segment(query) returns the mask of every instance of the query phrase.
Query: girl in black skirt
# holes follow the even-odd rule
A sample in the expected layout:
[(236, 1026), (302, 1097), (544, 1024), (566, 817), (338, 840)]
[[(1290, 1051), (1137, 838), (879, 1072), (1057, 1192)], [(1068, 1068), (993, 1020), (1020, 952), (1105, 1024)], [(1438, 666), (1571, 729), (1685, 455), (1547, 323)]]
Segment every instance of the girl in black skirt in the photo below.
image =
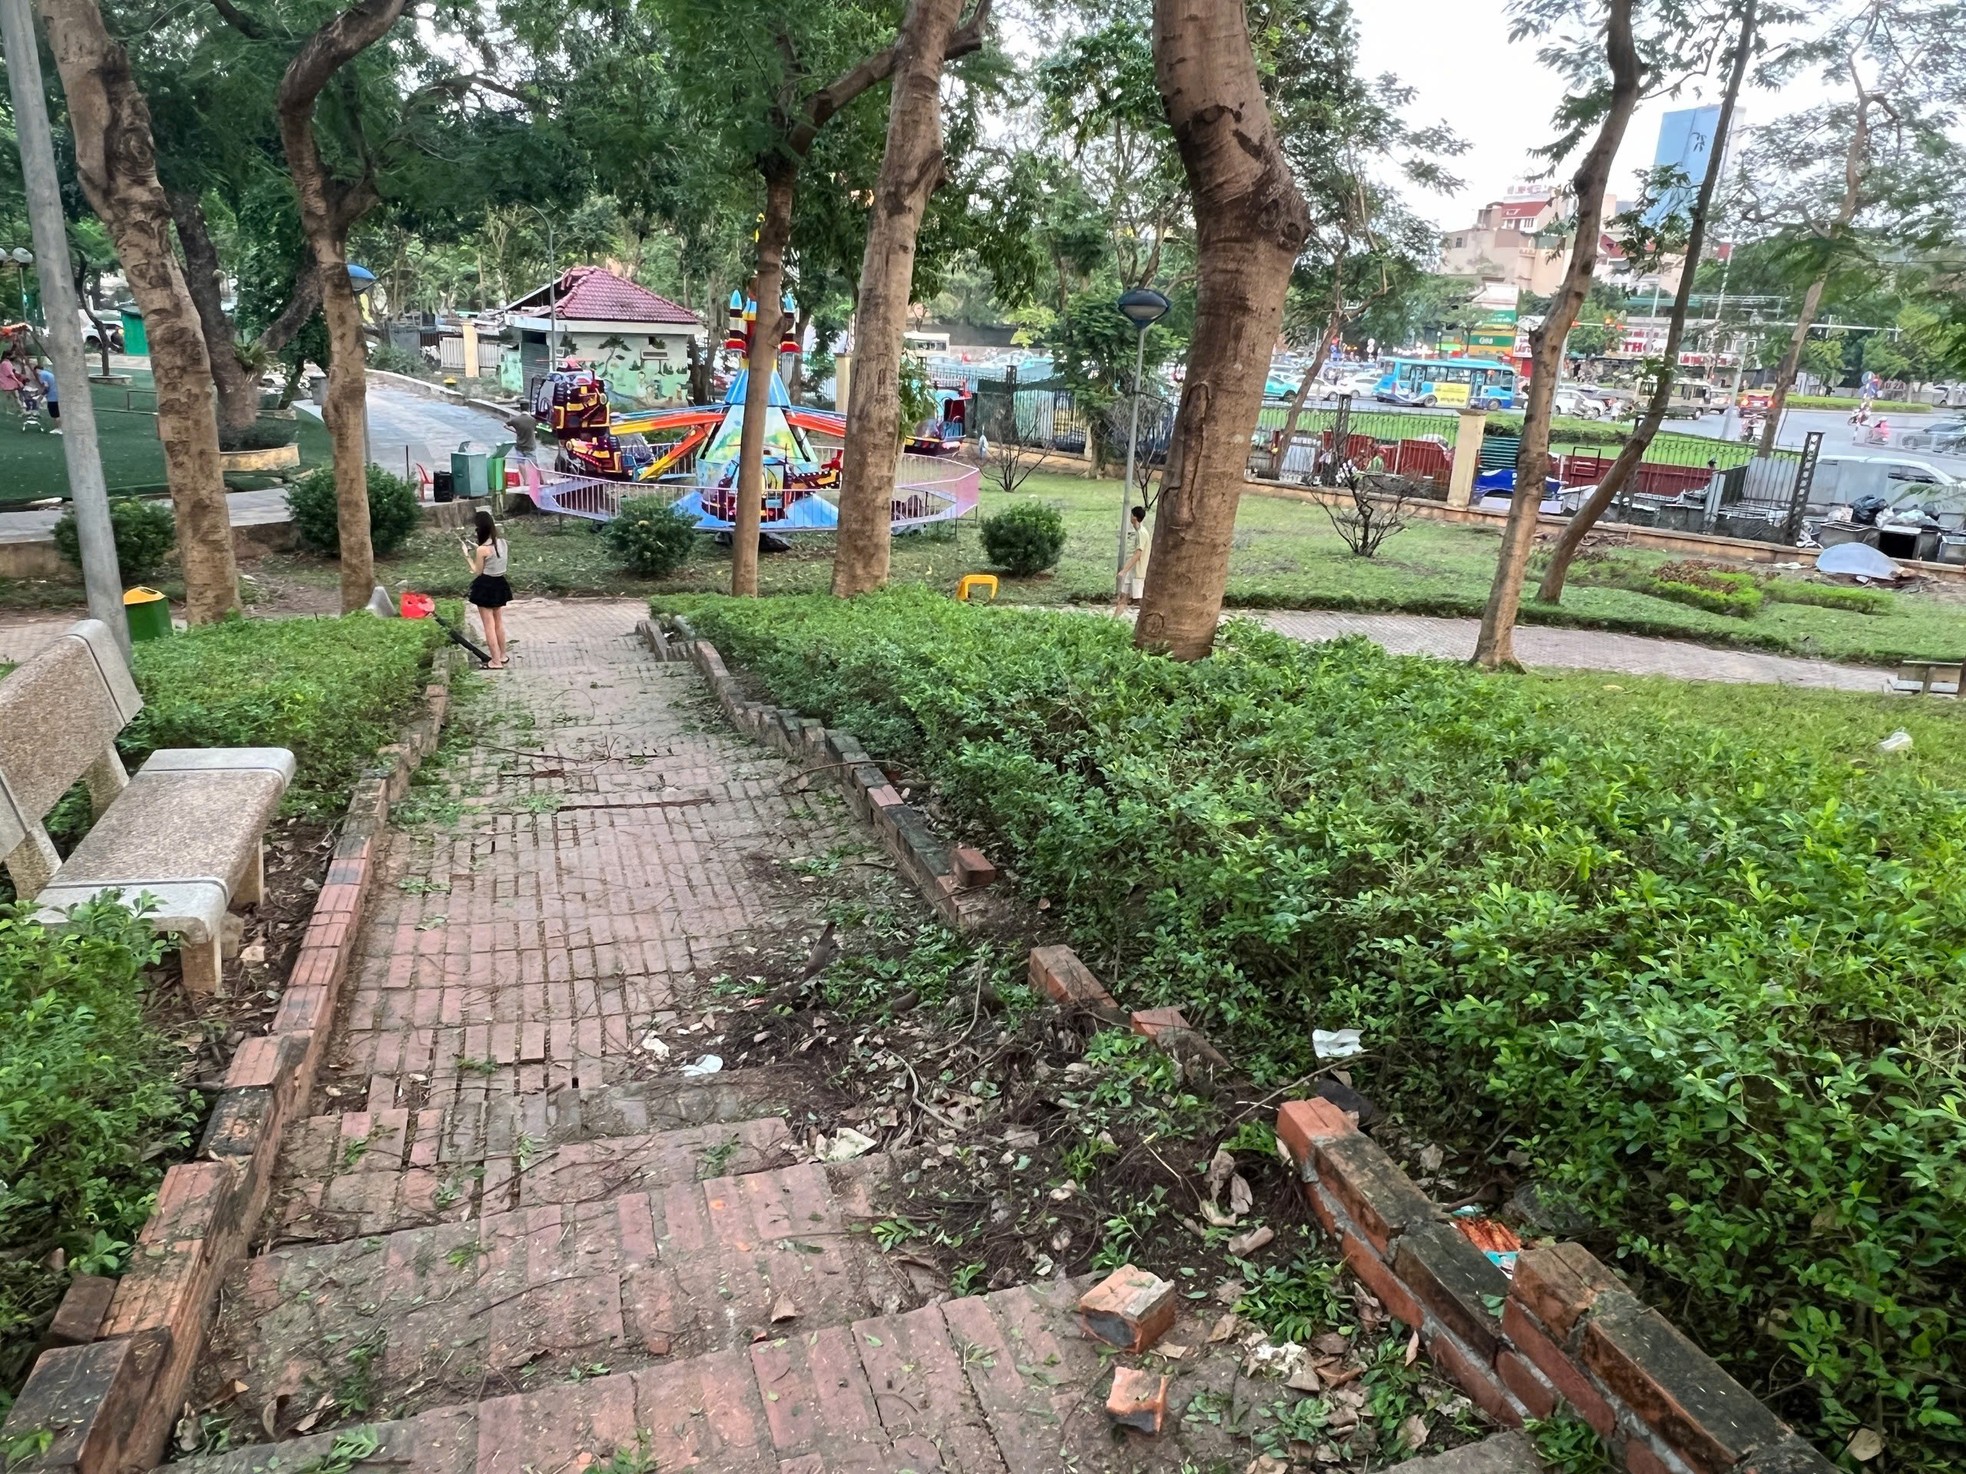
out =
[(514, 596), (507, 575), (509, 546), (499, 532), (489, 511), (479, 510), (474, 519), (475, 543), (464, 543), (463, 548), (474, 575), (468, 596), (469, 603), (477, 609), (490, 656), (488, 669), (501, 670), (507, 667), (507, 654), (502, 611)]

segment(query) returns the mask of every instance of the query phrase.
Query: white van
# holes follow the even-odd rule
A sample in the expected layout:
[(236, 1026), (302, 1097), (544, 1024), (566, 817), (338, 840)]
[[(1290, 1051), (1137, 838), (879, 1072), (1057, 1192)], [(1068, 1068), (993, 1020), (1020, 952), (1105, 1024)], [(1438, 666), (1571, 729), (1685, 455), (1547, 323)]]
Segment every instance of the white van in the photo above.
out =
[(1890, 505), (1913, 504), (1932, 506), (1947, 524), (1955, 524), (1966, 511), (1966, 485), (1928, 461), (1905, 457), (1862, 457), (1823, 454), (1817, 463), (1809, 500), (1809, 512), (1817, 513), (1873, 495), (1881, 497)]

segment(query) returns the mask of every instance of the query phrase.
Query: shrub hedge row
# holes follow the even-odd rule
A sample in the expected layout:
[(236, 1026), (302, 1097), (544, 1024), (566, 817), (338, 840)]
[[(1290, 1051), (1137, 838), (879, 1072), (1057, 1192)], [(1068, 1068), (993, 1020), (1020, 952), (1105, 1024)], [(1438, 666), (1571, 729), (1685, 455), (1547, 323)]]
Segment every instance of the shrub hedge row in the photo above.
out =
[(1938, 790), (1913, 767), (1861, 765), (1642, 714), (1584, 715), (1541, 687), (1345, 642), (1305, 648), (1249, 625), (1231, 626), (1214, 658), (1187, 666), (1134, 652), (1118, 623), (1084, 615), (969, 608), (929, 595), (899, 592), (862, 600), (687, 601), (698, 627), (785, 703), (856, 731), (880, 756), (925, 770), (955, 824), (981, 834), (1092, 951), (1119, 964), (1128, 997), (1178, 1003), (1271, 1081), (1311, 1067), (1311, 1027), (1360, 1027), (1374, 1049), (1358, 1083), (1443, 1143), (1524, 1152), (1543, 1195), (1581, 1214), (1651, 1298), (1834, 1454), (1857, 1427), (1880, 1422), (1896, 1469), (1935, 1472), (1966, 1461), (1966, 1273), (1966, 795)]

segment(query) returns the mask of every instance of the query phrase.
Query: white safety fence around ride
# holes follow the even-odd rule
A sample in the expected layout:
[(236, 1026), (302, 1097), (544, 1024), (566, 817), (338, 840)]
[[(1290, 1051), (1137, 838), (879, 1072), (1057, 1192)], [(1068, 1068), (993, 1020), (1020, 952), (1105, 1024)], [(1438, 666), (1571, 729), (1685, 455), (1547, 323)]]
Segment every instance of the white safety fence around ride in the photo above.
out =
[[(903, 453), (898, 458), (891, 517), (896, 528), (921, 525), (962, 515), (977, 504), (981, 468), (950, 459)], [(535, 485), (521, 485), (513, 490), (530, 498), (539, 511), (606, 523), (618, 515), (622, 500), (639, 496), (680, 497), (695, 489), (694, 478), (666, 479), (648, 484), (543, 472)], [(828, 500), (837, 495), (836, 489), (829, 489)]]

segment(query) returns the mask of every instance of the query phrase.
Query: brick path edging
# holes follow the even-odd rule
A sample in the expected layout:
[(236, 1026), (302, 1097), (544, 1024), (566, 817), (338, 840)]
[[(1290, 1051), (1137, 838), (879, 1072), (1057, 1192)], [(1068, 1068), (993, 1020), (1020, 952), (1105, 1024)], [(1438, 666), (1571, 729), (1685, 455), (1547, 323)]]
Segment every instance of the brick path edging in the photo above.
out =
[(416, 767), (435, 749), (448, 708), (451, 650), (438, 650), (421, 711), (355, 784), (336, 846), (269, 1033), (242, 1041), (230, 1063), (195, 1159), (169, 1168), (126, 1271), (101, 1309), (104, 1281), (77, 1279), (54, 1322), (68, 1344), (53, 1345), (37, 1358), (0, 1434), (13, 1448), (38, 1435), (52, 1438), (47, 1449), (9, 1465), (13, 1471), (126, 1474), (151, 1468), (163, 1458), (198, 1360), (219, 1287), (248, 1250), (251, 1233), (267, 1207), (284, 1127), (307, 1103), (335, 1015), (338, 992), (349, 969), (390, 806), (405, 795)]
[(1432, 1361), (1498, 1422), (1510, 1427), (1549, 1416), (1561, 1400), (1598, 1431), (1620, 1467), (1636, 1474), (1833, 1474), (1834, 1466), (1655, 1310), (1646, 1307), (1611, 1270), (1578, 1244), (1561, 1242), (1520, 1251), (1513, 1278), (1503, 1274), (1357, 1125), (1355, 1118), (1323, 1098), (1283, 1104), (1275, 1126), (1280, 1146), (1296, 1166), (1302, 1190), (1324, 1230), (1339, 1245), (1349, 1267), (1399, 1321), (1418, 1331)]
[(694, 662), (731, 723), (804, 767), (811, 774), (832, 779), (858, 818), (872, 827), (903, 874), (918, 888), (943, 922), (959, 932), (984, 926), (996, 912), (986, 891), (998, 873), (988, 860), (970, 847), (954, 847), (934, 832), (925, 814), (903, 800), (854, 734), (824, 725), (789, 708), (748, 701), (712, 643), (697, 636), (683, 618), (670, 615), (674, 636), (652, 620), (640, 620), (636, 631), (657, 660)]
[[(1432, 1364), (1502, 1426), (1515, 1429), (1566, 1404), (1604, 1439), (1619, 1467), (1635, 1474), (1834, 1474), (1835, 1467), (1580, 1245), (1564, 1242), (1519, 1251), (1513, 1278), (1503, 1274), (1357, 1125), (1356, 1118), (1324, 1098), (1288, 1101), (1277, 1113), (1276, 1136), (1321, 1227), (1340, 1247), (1351, 1271), (1400, 1322), (1419, 1332)], [(1030, 982), (1064, 1011), (1086, 1013), (1146, 1036), (1188, 1065), (1226, 1068), (1227, 1062), (1176, 1009), (1124, 1010), (1070, 946), (1034, 947), (1029, 957)]]

